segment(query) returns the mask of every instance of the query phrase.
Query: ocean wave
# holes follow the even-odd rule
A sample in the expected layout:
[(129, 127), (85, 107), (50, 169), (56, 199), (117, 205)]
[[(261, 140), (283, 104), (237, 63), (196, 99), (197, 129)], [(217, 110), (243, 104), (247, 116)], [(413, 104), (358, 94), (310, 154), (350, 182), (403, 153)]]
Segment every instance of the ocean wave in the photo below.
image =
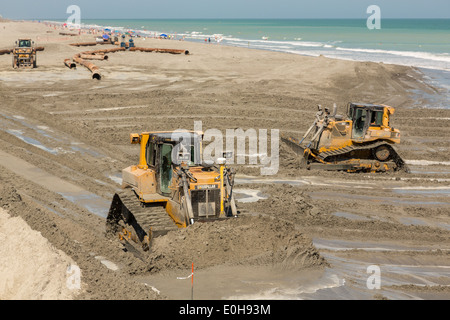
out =
[(249, 43), (261, 43), (267, 45), (284, 45), (284, 46), (288, 45), (292, 46), (309, 47), (323, 47), (326, 45), (323, 43), (317, 42), (295, 41), (284, 41), (270, 40), (266, 40), (260, 39), (262, 40), (234, 38), (232, 38), (224, 37), (224, 40), (231, 41)]
[(352, 48), (348, 48), (336, 47), (336, 50), (341, 51), (348, 51), (365, 53), (384, 54), (406, 57), (429, 60), (437, 61), (450, 63), (450, 56), (447, 54), (441, 54), (425, 52), (405, 51), (384, 50), (378, 49), (374, 49)]

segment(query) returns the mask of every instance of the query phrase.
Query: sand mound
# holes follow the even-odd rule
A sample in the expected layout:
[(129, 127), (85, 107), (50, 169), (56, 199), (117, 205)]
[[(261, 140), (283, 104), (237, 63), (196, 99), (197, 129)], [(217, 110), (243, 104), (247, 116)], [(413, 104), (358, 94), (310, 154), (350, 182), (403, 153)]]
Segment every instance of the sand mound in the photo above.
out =
[(149, 259), (149, 270), (153, 272), (159, 272), (167, 269), (184, 268), (192, 262), (199, 268), (204, 268), (222, 264), (233, 265), (248, 265), (269, 266), (294, 269), (300, 269), (327, 264), (313, 246), (311, 240), (306, 237), (296, 230), (293, 224), (268, 217), (258, 216), (244, 216), (213, 223), (196, 223), (188, 228), (169, 233), (165, 236), (155, 239)]
[[(0, 240), (2, 244), (0, 248), (0, 300), (13, 299), (53, 300), (58, 299), (73, 299), (78, 292), (73, 286), (67, 285), (69, 277), (76, 274), (73, 272), (68, 273), (68, 267), (76, 264), (67, 256), (61, 251), (54, 248), (39, 232), (32, 230), (22, 218), (18, 217), (12, 217), (4, 210), (0, 208)], [(71, 284), (76, 285), (77, 282), (71, 280)]]

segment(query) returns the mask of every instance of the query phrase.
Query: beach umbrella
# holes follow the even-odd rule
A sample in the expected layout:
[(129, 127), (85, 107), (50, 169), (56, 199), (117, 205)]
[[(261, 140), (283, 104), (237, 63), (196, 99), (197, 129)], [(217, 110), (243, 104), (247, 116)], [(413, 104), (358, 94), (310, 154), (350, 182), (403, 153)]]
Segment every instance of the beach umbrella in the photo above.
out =
[(105, 34), (103, 35), (103, 39), (107, 39), (106, 40), (110, 38), (109, 35)]
[(162, 37), (167, 38), (167, 34), (161, 34), (160, 37)]

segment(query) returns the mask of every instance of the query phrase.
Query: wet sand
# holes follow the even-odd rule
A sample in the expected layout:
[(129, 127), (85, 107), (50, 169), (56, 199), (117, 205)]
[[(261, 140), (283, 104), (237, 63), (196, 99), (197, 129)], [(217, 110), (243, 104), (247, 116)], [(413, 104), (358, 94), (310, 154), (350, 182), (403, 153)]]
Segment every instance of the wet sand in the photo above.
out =
[[(57, 248), (73, 259), (83, 272), (83, 289), (75, 299), (190, 299), (180, 288), (189, 284), (175, 278), (189, 274), (191, 263), (195, 262), (197, 272), (195, 294), (196, 299), (209, 299), (208, 292), (215, 291), (214, 299), (448, 299), (450, 282), (449, 193), (450, 186), (449, 129), (450, 110), (414, 107), (413, 93), (438, 94), (433, 88), (422, 81), (420, 72), (408, 67), (365, 62), (355, 62), (170, 40), (137, 39), (136, 46), (172, 48), (190, 50), (190, 55), (132, 52), (111, 53), (109, 60), (97, 62), (103, 77), (101, 81), (91, 80), (91, 73), (82, 66), (70, 71), (62, 62), (80, 51), (99, 49), (71, 47), (68, 43), (94, 40), (92, 36), (62, 37), (58, 31), (36, 23), (0, 22), (0, 49), (11, 48), (18, 37), (29, 36), (46, 49), (38, 54), (38, 69), (13, 71), (10, 55), (0, 56), (0, 206), (14, 216), (19, 216)], [(299, 170), (299, 160), (287, 146), (280, 144), (280, 168), (276, 176), (261, 176), (259, 165), (237, 165), (236, 188), (241, 191), (239, 209), (243, 218), (254, 219), (253, 228), (214, 223), (184, 238), (182, 230), (162, 238), (157, 249), (143, 261), (123, 251), (119, 243), (104, 236), (104, 218), (113, 194), (120, 187), (120, 169), (137, 162), (137, 149), (128, 143), (130, 132), (185, 129), (193, 129), (195, 121), (202, 121), (203, 129), (279, 129), (281, 133), (301, 136), (312, 122), (317, 104), (330, 107), (336, 102), (341, 113), (349, 101), (391, 104), (396, 109), (391, 124), (402, 132), (402, 142), (397, 149), (410, 166), (411, 173), (377, 174), (354, 174)], [(369, 290), (366, 283), (370, 265), (379, 265), (381, 272), (381, 289)], [(272, 248), (261, 246), (256, 256), (239, 244), (244, 238), (257, 245), (262, 235)], [(226, 251), (216, 235), (228, 230), (230, 247)], [(302, 259), (284, 259), (295, 243)], [(280, 230), (268, 232), (263, 223), (268, 216)], [(172, 255), (175, 247), (184, 248), (185, 256)], [(302, 241), (290, 242), (297, 233)], [(286, 262), (290, 268), (278, 271)]]

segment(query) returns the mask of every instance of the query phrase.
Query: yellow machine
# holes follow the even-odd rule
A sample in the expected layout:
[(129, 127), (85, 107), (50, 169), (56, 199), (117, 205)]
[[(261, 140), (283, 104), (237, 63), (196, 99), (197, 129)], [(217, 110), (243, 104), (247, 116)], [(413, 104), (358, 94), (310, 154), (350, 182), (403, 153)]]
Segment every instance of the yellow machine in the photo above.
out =
[(31, 39), (19, 39), (16, 43), (16, 47), (12, 50), (13, 58), (12, 65), (14, 69), (19, 68), (36, 68), (37, 62), (36, 49), (33, 47), (34, 43)]
[(368, 172), (379, 172), (403, 170), (408, 171), (406, 164), (395, 149), (394, 144), (400, 143), (400, 131), (389, 126), (390, 116), (394, 114), (394, 108), (386, 105), (380, 105), (357, 103), (349, 103), (347, 109), (347, 117), (336, 115), (337, 109), (335, 104), (331, 113), (326, 107), (324, 111), (320, 105), (316, 116), (316, 120), (300, 140), (290, 137), (281, 137), (295, 151), (303, 156), (302, 163), (309, 169), (340, 170), (351, 172), (363, 171)]
[(151, 245), (152, 238), (165, 234), (169, 231), (187, 227), (195, 222), (208, 221), (238, 215), (233, 193), (234, 175), (234, 170), (226, 166), (224, 158), (218, 159), (219, 167), (209, 163), (202, 163), (201, 159), (203, 134), (198, 132), (145, 132), (140, 134), (130, 134), (131, 144), (140, 144), (140, 151), (139, 164), (127, 167), (122, 172), (122, 191), (114, 195), (107, 219), (107, 231), (119, 235), (120, 240), (125, 240), (127, 244), (131, 244), (131, 240), (141, 245), (145, 252)]

